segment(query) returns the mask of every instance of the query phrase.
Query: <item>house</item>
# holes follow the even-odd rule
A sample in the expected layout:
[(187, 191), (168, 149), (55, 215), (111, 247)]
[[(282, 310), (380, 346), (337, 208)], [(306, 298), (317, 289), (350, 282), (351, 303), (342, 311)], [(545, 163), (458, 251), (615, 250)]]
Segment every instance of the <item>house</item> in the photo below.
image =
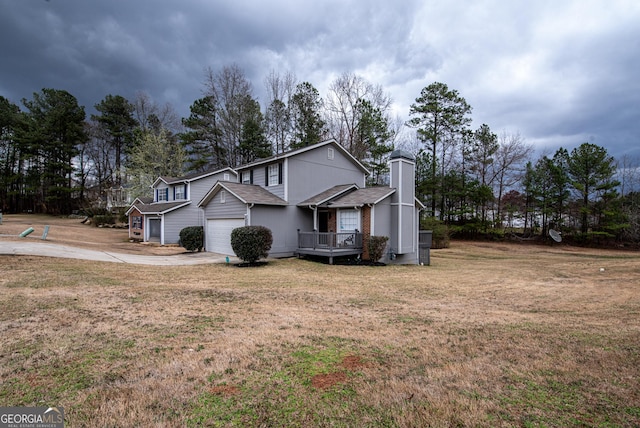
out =
[(230, 168), (191, 174), (179, 178), (165, 177), (160, 177), (152, 184), (153, 194), (153, 199), (141, 198), (136, 198), (126, 213), (129, 219), (129, 238), (148, 242), (158, 242), (163, 245), (179, 243), (179, 232), (185, 227), (192, 226), (198, 226), (203, 224), (202, 213), (197, 204), (212, 187), (218, 182), (231, 181), (235, 182), (237, 179), (236, 172)]
[(110, 212), (117, 212), (121, 213), (131, 205), (132, 201), (131, 202), (130, 192), (128, 187), (123, 186), (115, 187), (115, 186), (105, 190), (106, 198), (106, 210)]
[(261, 225), (270, 228), (274, 239), (269, 255), (276, 257), (299, 255), (327, 256), (331, 264), (337, 256), (358, 256), (368, 259), (366, 244), (368, 236), (376, 235), (390, 237), (383, 262), (418, 263), (418, 243), (419, 211), (424, 207), (415, 197), (415, 163), (412, 155), (402, 151), (393, 152), (390, 159), (390, 187), (366, 187), (367, 169), (334, 140), (324, 142), (257, 161), (237, 168), (237, 182), (217, 181), (198, 203), (205, 232), (205, 250), (223, 254), (233, 254), (230, 243), (230, 234), (234, 228), (249, 225)]

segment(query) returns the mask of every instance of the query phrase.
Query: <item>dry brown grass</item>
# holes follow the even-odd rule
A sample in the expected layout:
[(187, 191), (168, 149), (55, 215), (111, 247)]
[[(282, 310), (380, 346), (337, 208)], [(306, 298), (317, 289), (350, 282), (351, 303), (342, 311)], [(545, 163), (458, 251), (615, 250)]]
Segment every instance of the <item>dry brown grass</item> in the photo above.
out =
[(30, 257), (0, 257), (0, 404), (5, 405), (63, 405), (68, 426), (594, 426), (638, 426), (640, 422), (640, 254), (559, 246), (547, 247), (453, 242), (450, 249), (432, 251), (432, 266), (330, 266), (297, 259), (276, 260), (261, 268), (243, 269), (221, 265), (178, 267), (153, 267)]

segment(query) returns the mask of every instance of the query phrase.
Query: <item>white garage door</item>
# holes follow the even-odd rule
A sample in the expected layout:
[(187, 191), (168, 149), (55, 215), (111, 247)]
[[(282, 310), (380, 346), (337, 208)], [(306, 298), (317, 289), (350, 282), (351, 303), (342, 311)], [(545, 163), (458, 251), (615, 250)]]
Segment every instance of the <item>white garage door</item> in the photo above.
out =
[(206, 250), (212, 252), (229, 255), (235, 255), (231, 247), (230, 239), (231, 231), (238, 227), (243, 227), (245, 224), (244, 219), (213, 219), (207, 221)]

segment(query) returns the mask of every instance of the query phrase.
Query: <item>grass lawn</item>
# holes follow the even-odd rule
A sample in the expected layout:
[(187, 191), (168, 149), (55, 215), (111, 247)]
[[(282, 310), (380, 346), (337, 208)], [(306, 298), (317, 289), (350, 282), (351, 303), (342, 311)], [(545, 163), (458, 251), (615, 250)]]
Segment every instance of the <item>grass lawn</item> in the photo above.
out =
[(432, 251), (432, 266), (333, 266), (296, 259), (277, 260), (258, 268), (240, 268), (222, 265), (157, 267), (30, 257), (0, 256), (0, 406), (63, 406), (68, 427), (171, 426), (402, 427), (498, 426), (547, 427), (573, 426), (632, 427), (640, 424), (640, 253), (561, 247), (453, 242), (450, 249)]

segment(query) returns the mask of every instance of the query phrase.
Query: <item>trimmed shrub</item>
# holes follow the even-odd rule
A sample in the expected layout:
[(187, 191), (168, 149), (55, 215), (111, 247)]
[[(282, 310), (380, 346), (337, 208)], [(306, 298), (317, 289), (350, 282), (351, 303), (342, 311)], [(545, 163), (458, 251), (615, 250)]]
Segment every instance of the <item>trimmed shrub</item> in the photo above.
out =
[(237, 257), (247, 263), (255, 263), (258, 259), (268, 257), (268, 253), (271, 248), (273, 239), (271, 230), (263, 226), (244, 226), (232, 230), (231, 237), (231, 246)]
[(368, 249), (370, 261), (374, 263), (378, 262), (382, 257), (388, 241), (390, 237), (384, 236), (370, 236), (368, 242)]
[(196, 251), (200, 252), (203, 248), (203, 226), (189, 226), (191, 227), (186, 227), (181, 230), (179, 236), (179, 244), (187, 250), (190, 251)]

